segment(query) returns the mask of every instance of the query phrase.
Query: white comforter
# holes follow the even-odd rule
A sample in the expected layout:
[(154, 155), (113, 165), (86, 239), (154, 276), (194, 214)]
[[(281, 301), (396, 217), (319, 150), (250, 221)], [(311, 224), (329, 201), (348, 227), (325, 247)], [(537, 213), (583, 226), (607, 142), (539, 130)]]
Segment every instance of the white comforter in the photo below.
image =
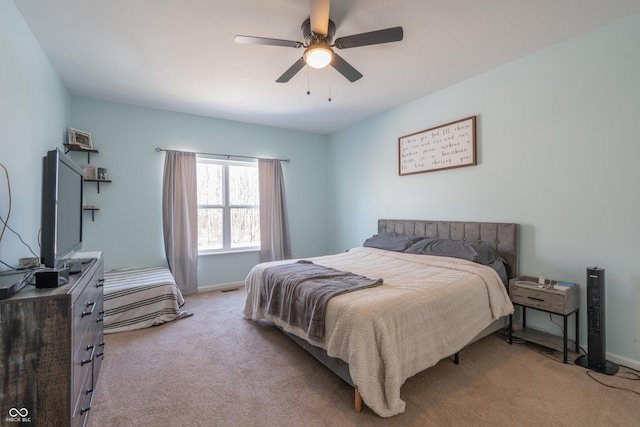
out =
[[(340, 358), (349, 364), (350, 374), (366, 405), (383, 418), (404, 412), (405, 404), (400, 398), (400, 388), (407, 379), (460, 350), (495, 320), (512, 312), (513, 308), (503, 284), (495, 271), (488, 267), (460, 259), (400, 253), (362, 247), (341, 254), (311, 258), (314, 263), (374, 278), (383, 278), (384, 282), (379, 287), (340, 295), (331, 299), (327, 305), (325, 338), (324, 342), (309, 342), (326, 350), (329, 356)], [(248, 320), (268, 319), (287, 331), (308, 340), (304, 331), (291, 327), (266, 313), (260, 305), (260, 288), (262, 271), (269, 266), (296, 261), (288, 260), (259, 264), (252, 269), (245, 282), (247, 295), (244, 313)]]

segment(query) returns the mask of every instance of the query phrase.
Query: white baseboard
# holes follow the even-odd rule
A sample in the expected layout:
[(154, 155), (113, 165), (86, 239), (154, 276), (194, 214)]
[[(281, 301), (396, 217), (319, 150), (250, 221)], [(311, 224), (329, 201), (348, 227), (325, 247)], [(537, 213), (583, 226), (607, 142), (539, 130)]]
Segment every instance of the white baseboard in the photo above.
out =
[(624, 366), (635, 370), (640, 372), (640, 362), (613, 354), (607, 353), (608, 360), (621, 366)]
[[(612, 353), (606, 352), (606, 361), (612, 362), (618, 365), (627, 367), (640, 372), (640, 362), (638, 361), (627, 358)], [(580, 348), (588, 358), (588, 348), (586, 344), (580, 346)]]
[(198, 292), (217, 291), (224, 291), (236, 289), (240, 288), (240, 289), (244, 290), (244, 282), (233, 282), (229, 283), (218, 284), (199, 286), (198, 288)]

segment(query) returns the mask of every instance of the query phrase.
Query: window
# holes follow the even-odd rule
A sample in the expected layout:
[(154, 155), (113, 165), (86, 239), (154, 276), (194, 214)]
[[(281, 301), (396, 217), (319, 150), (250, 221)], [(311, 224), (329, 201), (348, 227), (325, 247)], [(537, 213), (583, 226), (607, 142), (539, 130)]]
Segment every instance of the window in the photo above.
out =
[(238, 250), (260, 249), (259, 188), (257, 163), (197, 158), (198, 213), (198, 248), (200, 253), (211, 253)]

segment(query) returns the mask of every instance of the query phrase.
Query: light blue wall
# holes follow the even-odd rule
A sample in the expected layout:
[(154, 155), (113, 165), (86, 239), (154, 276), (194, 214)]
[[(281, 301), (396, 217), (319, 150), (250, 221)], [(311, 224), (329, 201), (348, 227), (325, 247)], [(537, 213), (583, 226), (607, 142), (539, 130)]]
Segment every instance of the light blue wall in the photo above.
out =
[[(41, 160), (47, 151), (54, 148), (64, 135), (69, 112), (69, 96), (64, 86), (12, 1), (0, 1), (0, 161), (8, 171), (11, 190), (11, 213), (8, 223), (39, 257), (38, 232), (40, 224)], [(34, 256), (15, 234), (6, 229), (0, 243), (0, 260), (16, 267), (19, 258)], [(6, 220), (9, 206), (9, 193), (4, 169), (0, 168), (0, 216)], [(7, 269), (1, 264), (0, 270)]]
[[(378, 217), (518, 222), (522, 224), (521, 271), (526, 274), (542, 274), (582, 284), (581, 342), (585, 343), (585, 268), (597, 265), (606, 269), (607, 303), (607, 349), (614, 360), (639, 368), (640, 267), (636, 259), (640, 228), (636, 222), (640, 215), (637, 119), (640, 115), (640, 48), (640, 14), (629, 18), (472, 79), (327, 137), (81, 98), (71, 98), (12, 2), (0, 2), (0, 162), (9, 169), (12, 193), (11, 225), (38, 254), (41, 158), (47, 150), (63, 145), (67, 124), (91, 132), (99, 152), (90, 163), (107, 168), (114, 183), (101, 186), (99, 194), (88, 185), (87, 201), (100, 207), (94, 223), (86, 216), (85, 250), (104, 250), (108, 268), (164, 264), (160, 211), (161, 175), (164, 155), (153, 152), (155, 147), (288, 158), (293, 162), (284, 164), (294, 255), (304, 257), (339, 251), (358, 245), (374, 232)], [(397, 137), (472, 115), (478, 116), (478, 166), (400, 177), (397, 171)], [(257, 253), (202, 257), (199, 272), (199, 286), (242, 281), (248, 269), (258, 261)], [(30, 253), (8, 229), (0, 242), (0, 260), (13, 264)], [(0, 216), (6, 217), (8, 194), (5, 177), (0, 170)], [(532, 316), (535, 323), (557, 334), (558, 330), (544, 316)], [(84, 165), (86, 157), (74, 153), (77, 162)]]
[[(291, 162), (282, 164), (284, 172), (293, 251), (296, 256), (305, 257), (325, 254), (328, 246), (327, 233), (327, 137), (261, 126), (76, 97), (72, 97), (70, 126), (90, 132), (94, 147), (100, 151), (91, 157), (91, 165), (107, 168), (112, 184), (101, 184), (99, 195), (96, 187), (88, 184), (85, 188), (87, 202), (100, 208), (93, 222), (86, 216), (84, 250), (100, 250), (104, 252), (106, 268), (166, 265), (162, 230), (161, 205), (162, 176), (165, 154), (155, 152), (156, 147), (198, 152), (221, 153), (273, 158), (289, 158)], [(200, 256), (198, 275), (199, 287), (243, 282), (250, 268), (260, 261), (257, 252)], [(86, 164), (87, 156), (81, 153), (70, 153), (80, 165)]]
[[(489, 72), (330, 136), (329, 153), (331, 250), (338, 251), (360, 244), (375, 231), (377, 218), (395, 218), (516, 222), (521, 224), (521, 272), (578, 282), (582, 286), (581, 342), (586, 343), (585, 283), (587, 267), (599, 266), (606, 269), (607, 351), (623, 362), (631, 360), (640, 366), (640, 265), (638, 261), (640, 236), (640, 167), (640, 130), (637, 124), (640, 116), (640, 14)], [(477, 166), (398, 177), (397, 137), (467, 117), (477, 115)], [(556, 334), (561, 332), (545, 316), (532, 316), (539, 325)]]

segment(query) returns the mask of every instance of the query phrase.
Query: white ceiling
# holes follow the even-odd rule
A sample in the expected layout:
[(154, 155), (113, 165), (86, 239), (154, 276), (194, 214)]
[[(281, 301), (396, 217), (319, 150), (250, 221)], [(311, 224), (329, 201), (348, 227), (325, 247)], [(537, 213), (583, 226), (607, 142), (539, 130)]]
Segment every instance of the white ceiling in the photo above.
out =
[(380, 113), (629, 15), (640, 11), (640, 0), (332, 0), (330, 16), (337, 26), (336, 38), (399, 25), (404, 28), (404, 40), (393, 43), (340, 50), (339, 54), (365, 76), (352, 84), (334, 70), (302, 70), (288, 84), (275, 83), (276, 79), (303, 54), (303, 50), (283, 47), (235, 44), (234, 36), (238, 34), (302, 41), (300, 25), (309, 15), (309, 0), (13, 0), (69, 91), (74, 95), (323, 134), (329, 134)]

